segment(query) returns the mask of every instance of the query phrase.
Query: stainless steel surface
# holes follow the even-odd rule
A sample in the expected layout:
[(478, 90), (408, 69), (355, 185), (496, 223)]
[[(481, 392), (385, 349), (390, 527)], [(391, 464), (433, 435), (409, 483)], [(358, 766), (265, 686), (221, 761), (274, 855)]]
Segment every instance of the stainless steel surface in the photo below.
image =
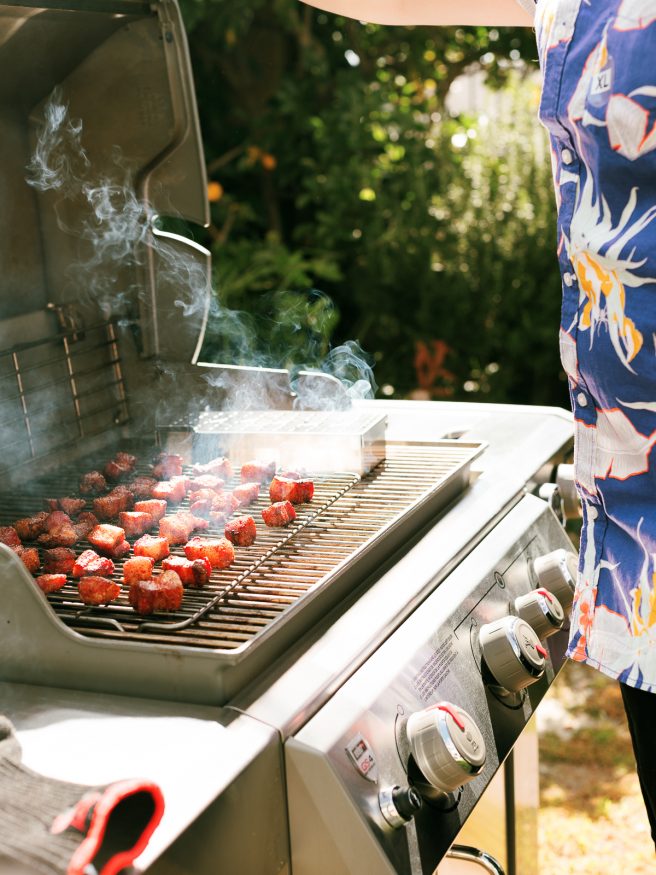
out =
[(493, 856), (482, 850), (474, 847), (461, 845), (453, 845), (447, 854), (448, 858), (470, 862), (483, 869), (487, 872), (493, 875), (505, 875), (505, 871), (501, 864)]
[[(563, 661), (564, 633), (551, 637), (545, 673), (541, 680), (513, 697), (497, 697), (495, 690), (483, 683), (481, 657), (476, 645), (480, 625), (507, 614), (514, 598), (536, 586), (532, 560), (560, 546), (568, 550), (567, 537), (552, 512), (539, 500), (527, 495), (417, 609), (285, 744), (291, 830), (292, 868), (297, 875), (370, 871), (404, 873), (432, 872), (457, 835), (487, 783), (511, 749)], [(381, 786), (404, 783), (413, 776), (404, 724), (409, 714), (439, 699), (454, 702), (471, 714), (483, 735), (488, 752), (487, 764), (479, 777), (463, 786), (454, 810), (435, 808), (428, 801), (420, 813), (403, 830), (388, 831), (376, 810), (376, 785), (362, 778), (345, 752), (350, 739), (360, 732), (374, 756)]]

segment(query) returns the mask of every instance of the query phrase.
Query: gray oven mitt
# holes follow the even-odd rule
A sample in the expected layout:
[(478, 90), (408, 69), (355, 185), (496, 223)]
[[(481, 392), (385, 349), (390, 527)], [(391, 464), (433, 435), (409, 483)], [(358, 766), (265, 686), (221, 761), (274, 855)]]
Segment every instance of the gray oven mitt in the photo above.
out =
[(21, 749), (10, 722), (0, 715), (0, 875), (25, 875), (61, 873), (68, 875), (117, 875), (125, 870), (145, 848), (163, 813), (164, 803), (161, 791), (157, 785), (141, 779), (120, 781), (105, 787), (94, 788), (58, 781), (33, 772), (21, 764)]

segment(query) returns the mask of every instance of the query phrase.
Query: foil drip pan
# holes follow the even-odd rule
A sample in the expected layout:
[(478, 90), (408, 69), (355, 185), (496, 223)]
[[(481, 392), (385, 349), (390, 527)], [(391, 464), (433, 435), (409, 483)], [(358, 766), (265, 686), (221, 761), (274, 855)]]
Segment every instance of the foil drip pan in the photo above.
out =
[(283, 411), (210, 411), (202, 413), (195, 423), (180, 421), (158, 427), (158, 441), (167, 451), (179, 453), (189, 463), (202, 463), (223, 454), (240, 464), (253, 459), (276, 461), (278, 469), (325, 473), (339, 471), (365, 475), (385, 459), (385, 437), (387, 417), (381, 414), (355, 410), (343, 411)]

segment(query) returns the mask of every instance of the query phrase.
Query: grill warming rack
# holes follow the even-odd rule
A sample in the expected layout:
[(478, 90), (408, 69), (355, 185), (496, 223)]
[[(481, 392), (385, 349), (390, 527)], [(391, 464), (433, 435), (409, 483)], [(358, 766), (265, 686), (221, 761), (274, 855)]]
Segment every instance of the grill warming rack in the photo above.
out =
[[(111, 605), (87, 608), (79, 600), (71, 578), (63, 590), (45, 598), (19, 565), (19, 574), (4, 571), (0, 555), (0, 569), (10, 609), (0, 645), (0, 673), (5, 679), (76, 687), (215, 704), (224, 702), (295, 641), (438, 514), (468, 485), (471, 463), (485, 449), (482, 444), (442, 440), (434, 443), (387, 443), (387, 459), (361, 479), (349, 472), (316, 479), (314, 501), (298, 507), (298, 522), (291, 531), (266, 531), (258, 512), (268, 503), (266, 494), (247, 510), (258, 522), (258, 539), (251, 548), (236, 548), (236, 561), (230, 569), (212, 573), (210, 585), (200, 590), (186, 589), (181, 612), (174, 615), (154, 615), (144, 620), (130, 609), (125, 592)], [(10, 524), (15, 518), (42, 508), (42, 498), (70, 494), (82, 468), (41, 483), (37, 492), (16, 501), (15, 496), (0, 496), (0, 524)], [(121, 563), (117, 563), (116, 576), (122, 577)], [(222, 534), (217, 530), (210, 530), (210, 537)]]

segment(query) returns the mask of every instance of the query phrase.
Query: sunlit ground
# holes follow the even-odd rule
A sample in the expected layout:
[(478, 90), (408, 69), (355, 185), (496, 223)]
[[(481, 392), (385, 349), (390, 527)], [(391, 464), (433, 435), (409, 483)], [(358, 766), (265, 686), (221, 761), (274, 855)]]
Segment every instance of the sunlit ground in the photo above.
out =
[(541, 776), (541, 802), (539, 818), (539, 875), (604, 875), (611, 872), (626, 875), (656, 874), (656, 857), (635, 771), (630, 739), (617, 683), (586, 667), (568, 663), (539, 711)]

